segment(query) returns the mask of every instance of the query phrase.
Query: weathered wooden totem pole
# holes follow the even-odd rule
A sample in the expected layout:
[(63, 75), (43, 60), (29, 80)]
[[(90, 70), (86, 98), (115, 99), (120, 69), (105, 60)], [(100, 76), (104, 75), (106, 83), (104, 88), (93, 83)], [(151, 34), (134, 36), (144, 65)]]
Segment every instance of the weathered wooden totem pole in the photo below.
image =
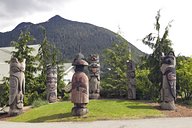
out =
[(127, 66), (128, 70), (127, 71), (128, 85), (128, 99), (136, 99), (136, 87), (135, 72), (135, 64), (132, 60), (128, 60), (130, 61), (127, 61)]
[(9, 107), (10, 105), (9, 111), (9, 115), (11, 116), (15, 116), (21, 114), (23, 110), (23, 101), (25, 89), (25, 73), (24, 75), (25, 67), (25, 60), (24, 58), (23, 62), (19, 62), (17, 58), (13, 57), (12, 56), (10, 63), (10, 82), (9, 99)]
[(162, 83), (161, 96), (161, 101), (162, 101), (161, 105), (160, 105), (162, 109), (171, 110), (177, 109), (176, 108), (175, 104), (176, 96), (176, 68), (175, 70), (176, 63), (176, 59), (174, 54), (175, 53), (171, 51), (171, 52), (168, 53), (168, 55), (162, 57), (162, 63), (161, 70), (163, 77)]
[(93, 54), (91, 54), (88, 59), (89, 65), (88, 67), (89, 71), (89, 98), (92, 99), (98, 99), (100, 96), (100, 66), (99, 59), (99, 55)]
[(79, 54), (74, 60), (72, 65), (76, 66), (75, 67), (75, 72), (72, 78), (72, 83), (71, 98), (71, 102), (74, 103), (74, 107), (72, 109), (72, 115), (75, 116), (82, 116), (87, 114), (88, 112), (88, 110), (86, 106), (89, 102), (89, 80), (87, 76), (84, 72), (84, 67), (87, 66), (88, 66), (88, 64), (83, 58), (82, 54)]
[(48, 103), (53, 103), (57, 101), (57, 68), (56, 66), (48, 65), (47, 66), (47, 75), (46, 79), (47, 89), (47, 100), (50, 102)]

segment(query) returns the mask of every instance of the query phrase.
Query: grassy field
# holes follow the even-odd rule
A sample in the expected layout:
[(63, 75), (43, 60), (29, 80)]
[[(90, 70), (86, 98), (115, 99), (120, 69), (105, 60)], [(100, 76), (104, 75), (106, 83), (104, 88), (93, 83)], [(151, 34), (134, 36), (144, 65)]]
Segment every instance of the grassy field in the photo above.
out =
[(22, 122), (51, 122), (72, 121), (88, 121), (101, 120), (122, 119), (134, 119), (139, 118), (156, 117), (160, 117), (164, 116), (161, 112), (148, 105), (147, 104), (135, 101), (119, 100), (91, 100), (89, 104), (87, 106), (89, 110), (89, 112), (86, 116), (82, 117), (75, 117), (71, 116), (71, 109), (73, 105), (70, 101), (60, 102), (52, 104), (45, 105), (37, 108), (32, 109), (26, 112), (19, 116), (10, 119), (9, 121)]

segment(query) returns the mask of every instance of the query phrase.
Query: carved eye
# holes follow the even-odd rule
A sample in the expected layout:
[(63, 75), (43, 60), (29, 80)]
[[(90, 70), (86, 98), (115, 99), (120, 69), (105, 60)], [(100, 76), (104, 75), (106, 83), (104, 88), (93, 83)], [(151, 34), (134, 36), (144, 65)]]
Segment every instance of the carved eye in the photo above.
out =
[(166, 60), (167, 64), (171, 64), (171, 60), (169, 59)]
[(97, 59), (94, 57), (93, 56), (91, 60), (94, 61)]

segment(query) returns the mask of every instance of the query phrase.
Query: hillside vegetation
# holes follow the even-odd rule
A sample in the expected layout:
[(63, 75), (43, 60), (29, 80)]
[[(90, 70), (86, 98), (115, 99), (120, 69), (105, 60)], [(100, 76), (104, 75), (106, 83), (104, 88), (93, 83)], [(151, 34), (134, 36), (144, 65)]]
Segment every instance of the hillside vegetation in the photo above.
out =
[[(43, 39), (42, 27), (46, 29), (48, 41), (53, 44), (57, 47), (57, 49), (61, 51), (64, 59), (66, 60), (70, 60), (70, 62), (79, 51), (79, 45), (81, 48), (81, 50), (84, 55), (87, 56), (94, 53), (102, 54), (103, 50), (107, 48), (111, 47), (112, 43), (119, 43), (119, 41), (115, 33), (107, 29), (90, 24), (67, 20), (57, 15), (45, 22), (36, 24), (25, 22), (21, 23), (18, 25), (11, 31), (3, 33), (0, 33), (0, 47), (11, 46), (10, 42), (14, 40), (17, 40), (21, 31), (30, 31), (33, 36), (34, 36), (36, 40), (33, 44), (39, 44)], [(129, 47), (131, 47), (133, 54), (133, 58), (137, 60), (140, 56), (144, 55), (144, 53), (142, 52), (130, 43), (129, 42)]]

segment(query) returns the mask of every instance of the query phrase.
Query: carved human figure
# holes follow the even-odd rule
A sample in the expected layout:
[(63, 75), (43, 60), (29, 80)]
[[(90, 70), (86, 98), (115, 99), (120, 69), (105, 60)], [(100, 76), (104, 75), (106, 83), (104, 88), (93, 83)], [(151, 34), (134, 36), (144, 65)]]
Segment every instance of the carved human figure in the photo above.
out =
[(100, 96), (100, 66), (99, 59), (99, 55), (95, 54), (91, 54), (88, 59), (89, 63), (88, 70), (89, 68), (89, 98), (92, 99), (98, 99)]
[(73, 64), (75, 67), (75, 72), (72, 78), (72, 83), (71, 98), (71, 102), (74, 103), (74, 107), (72, 109), (72, 115), (75, 116), (82, 116), (88, 113), (88, 108), (87, 110), (86, 106), (89, 102), (89, 81), (87, 76), (84, 72), (84, 67), (87, 66), (88, 66), (88, 64), (85, 60), (81, 59), (77, 59), (75, 60), (74, 60)]
[(128, 60), (130, 61), (127, 61), (127, 66), (128, 70), (127, 71), (128, 85), (128, 99), (136, 99), (136, 87), (135, 72), (135, 64), (132, 60)]
[(48, 103), (53, 103), (57, 101), (57, 68), (56, 66), (48, 65), (47, 66), (47, 83), (46, 81), (47, 87), (47, 100), (50, 102)]
[(10, 63), (10, 82), (9, 99), (9, 107), (10, 105), (9, 111), (9, 115), (11, 116), (15, 116), (21, 114), (23, 110), (23, 99), (25, 91), (25, 73), (24, 75), (25, 67), (25, 59), (21, 62), (20, 63), (16, 57), (12, 57)]
[(168, 53), (168, 55), (162, 57), (162, 62), (161, 71), (163, 76), (161, 92), (161, 102), (162, 100), (161, 107), (162, 109), (171, 110), (177, 109), (176, 108), (175, 104), (176, 96), (176, 68), (175, 70), (176, 63), (176, 59), (174, 55), (174, 51), (173, 53), (172, 51)]

